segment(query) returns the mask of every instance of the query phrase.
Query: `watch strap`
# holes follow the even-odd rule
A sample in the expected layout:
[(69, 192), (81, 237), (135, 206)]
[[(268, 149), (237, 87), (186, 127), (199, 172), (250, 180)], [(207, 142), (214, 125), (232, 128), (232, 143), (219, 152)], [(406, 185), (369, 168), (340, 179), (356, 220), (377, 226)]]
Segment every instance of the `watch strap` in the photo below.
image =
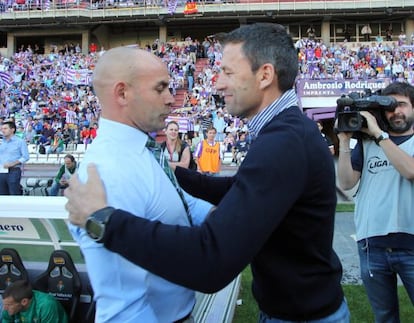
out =
[(106, 224), (107, 224), (111, 216), (116, 209), (110, 206), (103, 208), (96, 211), (89, 216), (86, 222), (85, 227), (87, 233), (89, 237), (97, 242), (101, 242), (104, 236)]
[(378, 146), (379, 144), (382, 140), (389, 139), (389, 137), (388, 133), (384, 132), (382, 132), (376, 139), (375, 137), (375, 142)]

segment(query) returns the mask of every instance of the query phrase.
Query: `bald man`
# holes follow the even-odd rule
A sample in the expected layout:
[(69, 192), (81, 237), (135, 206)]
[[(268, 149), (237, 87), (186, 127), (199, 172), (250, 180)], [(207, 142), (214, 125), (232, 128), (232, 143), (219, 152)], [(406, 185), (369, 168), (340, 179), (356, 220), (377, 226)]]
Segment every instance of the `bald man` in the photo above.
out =
[[(102, 108), (102, 113), (99, 122), (99, 134), (87, 151), (78, 172), (82, 182), (87, 180), (86, 165), (92, 161), (96, 164), (102, 177), (110, 204), (117, 208), (122, 208), (146, 218), (169, 224), (189, 225), (189, 219), (183, 203), (177, 191), (150, 150), (146, 146), (148, 134), (163, 128), (174, 99), (168, 90), (169, 76), (165, 64), (153, 54), (139, 49), (120, 47), (107, 51), (99, 60), (94, 71), (93, 86)], [(191, 322), (191, 312), (195, 303), (194, 292), (165, 280), (130, 262), (121, 256), (106, 249), (98, 243), (100, 236), (99, 231), (106, 223), (105, 213), (87, 227), (87, 231), (74, 226), (70, 226), (71, 233), (79, 244), (85, 257), (88, 272), (97, 304), (96, 322), (151, 323)], [(192, 221), (198, 223), (210, 210), (211, 204), (194, 198), (185, 194), (191, 215), (200, 217)]]

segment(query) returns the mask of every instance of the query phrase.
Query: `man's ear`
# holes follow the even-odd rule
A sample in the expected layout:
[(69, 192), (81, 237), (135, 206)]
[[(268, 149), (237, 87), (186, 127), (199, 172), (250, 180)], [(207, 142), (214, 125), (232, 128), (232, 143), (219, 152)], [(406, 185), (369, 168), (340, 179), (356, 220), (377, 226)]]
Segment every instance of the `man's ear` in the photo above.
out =
[(272, 64), (268, 63), (261, 66), (258, 72), (259, 80), (260, 84), (260, 88), (263, 89), (271, 85), (274, 81), (276, 76), (276, 72)]
[(23, 298), (20, 302), (21, 305), (25, 308), (27, 308), (30, 302), (30, 299), (26, 298)]
[(118, 102), (122, 105), (124, 105), (127, 98), (128, 85), (124, 82), (117, 82), (119, 83), (115, 84), (114, 90), (116, 99), (120, 101)]

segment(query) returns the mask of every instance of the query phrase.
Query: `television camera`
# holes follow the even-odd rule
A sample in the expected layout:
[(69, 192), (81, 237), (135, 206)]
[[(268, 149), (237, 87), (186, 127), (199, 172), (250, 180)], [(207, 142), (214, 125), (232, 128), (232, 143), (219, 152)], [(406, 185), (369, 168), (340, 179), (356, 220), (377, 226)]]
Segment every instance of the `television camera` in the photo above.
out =
[(386, 111), (394, 111), (398, 104), (398, 103), (392, 96), (381, 96), (379, 90), (373, 94), (368, 88), (365, 92), (352, 92), (347, 95), (342, 95), (337, 101), (337, 107), (335, 115), (335, 119), (337, 119), (337, 126), (335, 130), (337, 132), (357, 132), (361, 130), (361, 128), (367, 127), (366, 119), (360, 114), (360, 111), (367, 111), (373, 114), (382, 130), (387, 130), (387, 122), (384, 113)]

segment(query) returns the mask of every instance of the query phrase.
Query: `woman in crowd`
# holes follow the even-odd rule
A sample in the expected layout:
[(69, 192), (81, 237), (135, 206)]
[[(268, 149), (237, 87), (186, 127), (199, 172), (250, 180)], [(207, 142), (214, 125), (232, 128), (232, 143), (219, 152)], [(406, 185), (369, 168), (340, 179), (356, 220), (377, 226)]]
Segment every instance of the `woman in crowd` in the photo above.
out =
[(179, 137), (179, 127), (178, 123), (174, 121), (170, 121), (167, 125), (165, 130), (166, 136), (166, 141), (161, 144), (163, 150), (165, 155), (168, 159), (170, 165), (174, 170), (176, 166), (187, 168), (190, 166), (191, 156), (190, 148), (186, 142), (182, 141)]

